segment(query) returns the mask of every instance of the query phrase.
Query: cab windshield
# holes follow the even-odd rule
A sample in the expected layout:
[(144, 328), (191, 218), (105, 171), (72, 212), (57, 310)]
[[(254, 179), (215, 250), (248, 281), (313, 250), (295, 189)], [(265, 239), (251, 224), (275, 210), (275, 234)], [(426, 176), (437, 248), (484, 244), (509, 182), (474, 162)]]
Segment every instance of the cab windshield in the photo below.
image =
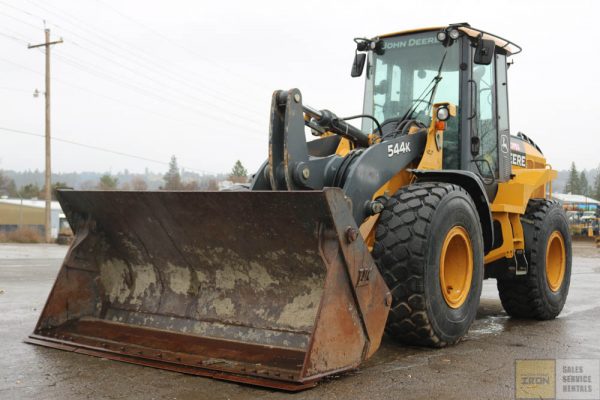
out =
[[(384, 43), (384, 55), (373, 54), (371, 68), (372, 70), (368, 77), (365, 104), (365, 112), (372, 115), (381, 123), (400, 118), (411, 112), (412, 119), (417, 119), (427, 125), (431, 122), (431, 104), (439, 102), (450, 102), (459, 107), (459, 58), (460, 46), (455, 43), (448, 47), (443, 47), (436, 37), (436, 31), (392, 37), (383, 39)], [(436, 89), (432, 91), (441, 65), (441, 70)]]

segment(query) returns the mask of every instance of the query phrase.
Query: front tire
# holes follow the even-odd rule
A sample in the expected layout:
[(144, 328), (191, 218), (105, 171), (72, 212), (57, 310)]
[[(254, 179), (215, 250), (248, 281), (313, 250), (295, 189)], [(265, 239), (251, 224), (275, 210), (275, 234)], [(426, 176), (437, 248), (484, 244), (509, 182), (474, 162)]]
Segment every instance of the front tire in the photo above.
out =
[(406, 344), (440, 347), (457, 342), (465, 335), (476, 315), (482, 288), (483, 270), (483, 242), (481, 226), (473, 200), (465, 190), (458, 186), (445, 183), (417, 183), (401, 189), (387, 201), (376, 230), (376, 240), (373, 250), (373, 256), (392, 294), (393, 300), (386, 327), (387, 335)]
[(513, 317), (543, 320), (553, 319), (561, 312), (569, 292), (572, 258), (571, 239), (567, 220), (563, 210), (558, 202), (542, 199), (534, 199), (529, 202), (526, 212), (521, 220), (523, 225), (525, 245), (525, 253), (528, 263), (528, 275), (498, 279), (497, 284), (501, 301), (506, 313)]

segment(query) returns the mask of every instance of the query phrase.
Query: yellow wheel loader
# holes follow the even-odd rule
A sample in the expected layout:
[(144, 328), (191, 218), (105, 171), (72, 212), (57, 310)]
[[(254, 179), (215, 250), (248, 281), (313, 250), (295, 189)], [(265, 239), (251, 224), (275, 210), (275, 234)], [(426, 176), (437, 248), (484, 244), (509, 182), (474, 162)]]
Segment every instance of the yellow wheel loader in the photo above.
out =
[[(363, 114), (346, 118), (305, 105), (300, 90), (275, 91), (272, 97), (268, 157), (248, 186), (221, 192), (58, 191), (58, 197), (75, 235), (35, 330), (27, 339), (29, 343), (165, 369), (292, 391), (314, 386), (321, 377), (355, 368), (376, 352), (384, 333), (405, 344), (441, 347), (460, 341), (476, 316), (484, 278), (496, 278), (503, 307), (510, 316), (546, 320), (558, 316), (567, 298), (571, 269), (571, 241), (563, 209), (549, 198), (555, 174), (533, 140), (521, 133), (510, 136), (507, 89), (507, 58), (522, 50), (514, 43), (464, 23), (358, 39), (351, 76), (366, 76)], [(361, 129), (346, 121), (361, 118)], [(309, 131), (317, 138), (306, 140)]]

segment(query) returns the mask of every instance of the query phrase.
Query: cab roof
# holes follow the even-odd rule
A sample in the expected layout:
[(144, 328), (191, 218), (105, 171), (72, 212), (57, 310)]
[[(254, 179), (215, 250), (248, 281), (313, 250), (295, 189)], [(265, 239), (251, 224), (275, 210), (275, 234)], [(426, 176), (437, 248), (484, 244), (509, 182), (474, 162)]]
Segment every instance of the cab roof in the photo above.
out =
[(500, 48), (507, 52), (507, 55), (514, 55), (519, 53), (523, 50), (520, 46), (508, 40), (501, 37), (471, 26), (467, 23), (462, 23), (458, 24), (455, 24), (444, 26), (421, 28), (390, 33), (378, 36), (381, 38), (386, 38), (403, 35), (417, 33), (432, 31), (438, 31), (452, 27), (456, 27), (460, 31), (461, 31), (471, 38), (476, 38), (482, 35), (482, 38), (488, 40), (493, 40), (498, 48)]

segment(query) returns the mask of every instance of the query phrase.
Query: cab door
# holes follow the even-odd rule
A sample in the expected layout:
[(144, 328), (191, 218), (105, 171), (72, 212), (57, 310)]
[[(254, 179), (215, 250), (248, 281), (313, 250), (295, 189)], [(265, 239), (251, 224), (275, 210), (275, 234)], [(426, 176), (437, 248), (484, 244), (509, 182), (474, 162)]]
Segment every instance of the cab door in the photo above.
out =
[(496, 74), (497, 102), (497, 118), (499, 149), (499, 157), (498, 161), (499, 171), (498, 182), (504, 182), (510, 180), (511, 170), (511, 156), (509, 115), (508, 96), (507, 71), (508, 66), (505, 54), (495, 54)]
[[(471, 91), (471, 117), (470, 121), (471, 141), (471, 156), (469, 169), (480, 176), (485, 186), (489, 198), (492, 202), (497, 192), (497, 183), (510, 180), (510, 136), (508, 116), (508, 106), (506, 68), (506, 57), (502, 54), (496, 54), (489, 65), (482, 65), (471, 62), (471, 77), (470, 81)], [(473, 57), (475, 47), (471, 47)], [(478, 141), (479, 145), (472, 145)]]

